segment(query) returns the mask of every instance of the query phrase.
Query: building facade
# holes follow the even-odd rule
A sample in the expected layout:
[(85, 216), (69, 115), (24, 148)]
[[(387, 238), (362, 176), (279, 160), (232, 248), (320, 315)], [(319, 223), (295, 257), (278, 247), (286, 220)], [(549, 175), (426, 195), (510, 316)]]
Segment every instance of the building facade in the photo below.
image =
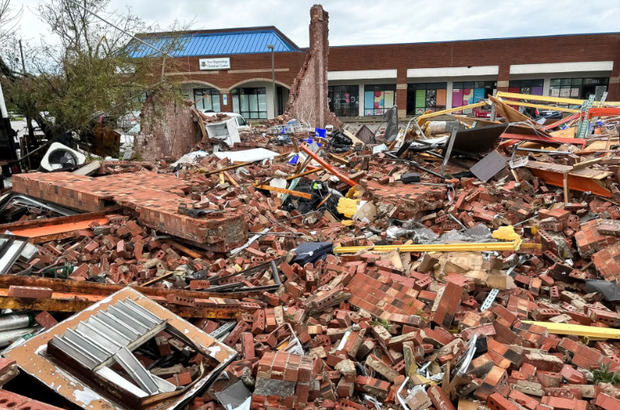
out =
[[(483, 99), (497, 90), (584, 99), (598, 90), (608, 91), (607, 101), (620, 101), (620, 33), (608, 33), (420, 43), (348, 46), (333, 46), (329, 48), (328, 73), (330, 109), (343, 120), (382, 115), (386, 109), (396, 105), (401, 118), (417, 115), (429, 110), (439, 110), (467, 105)], [(168, 53), (172, 57), (166, 64), (165, 74), (181, 81), (185, 96), (194, 100), (199, 109), (240, 113), (250, 119), (265, 119), (283, 113), (291, 86), (304, 60), (306, 50), (298, 47), (276, 28), (266, 27), (173, 33), (141, 34), (142, 38), (160, 47), (175, 38), (174, 50)], [(147, 57), (156, 53), (143, 46), (131, 52), (134, 57)]]

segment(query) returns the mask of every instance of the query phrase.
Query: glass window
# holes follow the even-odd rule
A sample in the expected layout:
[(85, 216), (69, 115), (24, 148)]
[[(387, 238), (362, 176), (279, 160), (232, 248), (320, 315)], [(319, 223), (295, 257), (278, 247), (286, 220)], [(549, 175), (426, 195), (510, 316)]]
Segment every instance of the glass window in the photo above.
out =
[[(453, 82), (452, 99), (452, 107), (454, 108), (475, 103), (485, 99), (490, 95), (493, 95), (496, 88), (496, 81), (471, 81), (469, 82)], [(470, 114), (472, 110), (467, 108), (463, 113)]]
[(408, 84), (407, 93), (407, 115), (417, 115), (422, 114), (427, 111), (434, 111), (441, 110), (446, 108), (446, 82), (440, 83), (424, 83)]
[(364, 85), (364, 116), (375, 116), (382, 115), (390, 108), (395, 105), (396, 91), (395, 85), (385, 84), (379, 85)]
[(267, 119), (267, 112), (266, 87), (256, 87), (254, 88), (239, 88), (232, 90), (233, 108), (234, 112), (240, 113), (243, 117), (251, 119)]
[(509, 83), (509, 92), (526, 94), (537, 95), (543, 95), (543, 89), (544, 79), (535, 79), (533, 80), (511, 80)]
[(590, 95), (595, 94), (597, 90), (601, 93), (607, 90), (609, 79), (607, 78), (561, 78), (557, 79), (551, 79), (550, 84), (550, 96), (583, 99), (588, 99)]
[(194, 88), (193, 91), (193, 98), (197, 109), (203, 111), (220, 112), (220, 95), (219, 91), (213, 88)]
[(339, 85), (337, 86), (328, 86), (328, 95), (329, 109), (339, 117), (351, 117), (359, 115), (359, 85)]

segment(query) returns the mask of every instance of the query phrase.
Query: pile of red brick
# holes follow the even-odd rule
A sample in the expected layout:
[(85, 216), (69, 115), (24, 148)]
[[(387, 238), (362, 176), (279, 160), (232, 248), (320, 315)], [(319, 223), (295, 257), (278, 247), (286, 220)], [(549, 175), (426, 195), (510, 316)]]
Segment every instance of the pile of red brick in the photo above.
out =
[[(241, 284), (250, 291), (234, 296), (243, 304), (234, 327), (222, 335), (223, 342), (239, 351), (238, 359), (225, 368), (232, 380), (241, 379), (252, 393), (252, 408), (372, 408), (374, 399), (386, 407), (399, 407), (396, 391), (409, 379), (401, 394), (410, 409), (476, 409), (483, 405), (493, 409), (620, 409), (620, 389), (610, 382), (620, 381), (620, 345), (614, 339), (600, 340), (555, 334), (529, 320), (607, 328), (620, 327), (620, 315), (615, 304), (599, 293), (585, 291), (589, 279), (620, 280), (620, 209), (614, 202), (578, 193), (564, 206), (561, 189), (547, 187), (525, 169), (517, 170), (519, 183), (509, 178), (484, 184), (470, 177), (445, 181), (423, 175), (425, 184), (403, 184), (398, 177), (410, 169), (401, 163), (395, 165), (381, 154), (359, 161), (353, 155), (348, 172), (358, 174), (363, 199), (376, 207), (376, 218), (345, 225), (328, 209), (322, 208), (306, 214), (282, 208), (281, 198), (253, 186), (299, 171), (287, 163), (253, 164), (226, 173), (214, 171), (231, 164), (211, 156), (174, 174), (147, 172), (117, 174), (87, 179), (62, 174), (28, 175), (17, 178), (16, 190), (65, 205), (92, 211), (109, 199), (124, 207), (108, 217), (109, 223), (76, 232), (73, 238), (40, 244), (38, 257), (32, 263), (34, 273), (48, 265), (69, 263), (75, 267), (69, 278), (82, 281), (103, 279), (108, 283), (141, 285), (175, 270), (175, 275), (150, 285), (158, 289), (183, 288), (208, 292), (226, 284)], [(292, 262), (296, 247), (303, 242), (325, 241), (344, 246), (406, 243), (410, 237), (388, 238), (385, 231), (397, 220), (415, 219), (439, 235), (448, 231), (482, 224), (491, 229), (514, 223), (523, 240), (520, 250), (488, 253), (483, 258), (479, 251), (448, 253), (382, 253), (332, 254), (304, 266)], [(231, 257), (187, 237), (194, 218), (202, 222), (210, 217), (187, 217), (187, 225), (174, 231), (161, 215), (169, 212), (180, 220), (179, 203), (192, 210), (212, 211), (224, 220), (233, 214), (241, 218), (245, 231), (225, 241), (228, 252), (267, 227), (271, 230)], [(216, 408), (215, 386), (194, 401), (193, 408)], [(194, 323), (210, 334), (225, 325), (225, 320), (203, 318)], [(267, 265), (248, 276), (239, 272), (277, 259), (281, 287)], [(195, 297), (172, 297), (165, 302), (192, 308), (200, 305)], [(480, 309), (493, 287), (501, 288), (489, 309)], [(325, 172), (307, 175), (309, 181), (326, 182), (334, 178)], [(470, 365), (461, 369), (472, 346), (476, 347)], [(407, 393), (413, 386), (424, 386), (425, 394)], [(163, 238), (157, 231), (174, 235)], [(266, 290), (251, 287), (274, 286)]]

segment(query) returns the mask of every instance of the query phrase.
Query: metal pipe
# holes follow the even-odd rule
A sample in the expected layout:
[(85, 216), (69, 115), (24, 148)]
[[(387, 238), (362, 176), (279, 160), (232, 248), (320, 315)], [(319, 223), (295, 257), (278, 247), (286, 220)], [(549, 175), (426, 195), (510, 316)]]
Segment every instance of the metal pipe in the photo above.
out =
[(0, 347), (5, 347), (12, 343), (16, 340), (37, 330), (37, 327), (31, 327), (33, 328), (28, 328), (8, 330), (0, 333)]
[(274, 280), (277, 285), (281, 285), (282, 283), (279, 276), (279, 269), (275, 262), (275, 260), (272, 260), (270, 264), (272, 271), (272, 276)]
[(358, 183), (351, 179), (349, 177), (342, 173), (330, 164), (321, 158), (309, 148), (308, 148), (306, 144), (301, 144), (299, 148), (321, 165), (328, 171), (334, 175), (339, 179), (344, 182), (353, 187), (358, 185)]
[(401, 393), (404, 387), (405, 387), (409, 380), (409, 375), (403, 382), (399, 388), (396, 393), (397, 398), (400, 404), (403, 408), (405, 410), (409, 410), (409, 408), (407, 404), (403, 398), (402, 399)]
[(1, 316), (0, 319), (0, 332), (10, 330), (26, 328), (32, 324), (32, 316), (28, 314), (9, 314), (11, 315)]

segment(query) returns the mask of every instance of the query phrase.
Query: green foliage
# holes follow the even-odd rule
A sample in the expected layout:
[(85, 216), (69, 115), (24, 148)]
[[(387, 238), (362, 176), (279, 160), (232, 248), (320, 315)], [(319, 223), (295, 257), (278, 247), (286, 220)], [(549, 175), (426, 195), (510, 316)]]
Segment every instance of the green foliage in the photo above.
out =
[(373, 319), (371, 323), (373, 327), (379, 325), (384, 327), (388, 332), (391, 331), (392, 327), (392, 324), (388, 321), (383, 319), (378, 318), (374, 319)]
[[(161, 86), (166, 80), (162, 70), (163, 59), (161, 55), (145, 59), (132, 59), (127, 52), (131, 37), (101, 21), (84, 9), (105, 16), (126, 32), (132, 33), (148, 31), (140, 19), (130, 14), (115, 16), (106, 11), (110, 0), (50, 0), (40, 5), (39, 12), (42, 20), (49, 24), (53, 37), (52, 42), (36, 50), (32, 47), (27, 48), (28, 67), (36, 66), (30, 74), (1, 79), (8, 105), (20, 112), (34, 118), (48, 137), (52, 138), (68, 131), (76, 132), (78, 136), (88, 135), (96, 122), (103, 113), (106, 119), (113, 121), (132, 111), (141, 109), (146, 93)], [(168, 53), (179, 45), (173, 41), (163, 53)], [(173, 61), (168, 61), (165, 68), (172, 70)], [(9, 52), (0, 50), (6, 60)]]
[(620, 384), (620, 374), (616, 372), (609, 372), (609, 365), (601, 365), (601, 368), (593, 370), (593, 375), (595, 384), (602, 383), (610, 383), (614, 385)]

